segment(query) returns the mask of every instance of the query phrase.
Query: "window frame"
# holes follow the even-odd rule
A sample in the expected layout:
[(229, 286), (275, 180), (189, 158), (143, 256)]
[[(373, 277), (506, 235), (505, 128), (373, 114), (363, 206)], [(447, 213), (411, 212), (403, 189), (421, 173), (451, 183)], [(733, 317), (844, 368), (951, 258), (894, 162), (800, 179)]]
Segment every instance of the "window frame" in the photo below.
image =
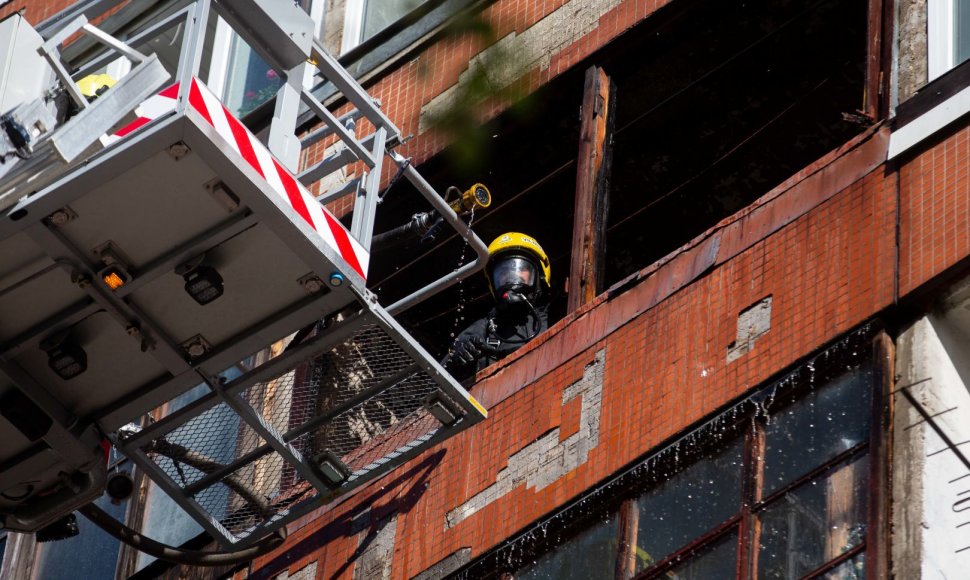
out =
[[(865, 577), (883, 578), (888, 569), (888, 523), (885, 513), (889, 500), (884, 488), (888, 481), (888, 396), (892, 383), (893, 343), (881, 328), (867, 325), (849, 335), (841, 344), (852, 345), (841, 356), (830, 357), (834, 344), (822, 349), (816, 357), (771, 381), (733, 406), (692, 426), (663, 448), (634, 463), (624, 472), (610, 477), (606, 483), (585, 492), (582, 497), (532, 525), (461, 569), (458, 577), (497, 577), (515, 579), (514, 572), (527, 562), (537, 559), (548, 550), (564, 546), (602, 513), (613, 512), (619, 516), (615, 578), (642, 580), (659, 578), (727, 535), (735, 532), (738, 538), (736, 578), (758, 578), (757, 561), (759, 550), (759, 517), (789, 493), (804, 489), (807, 483), (821, 479), (866, 457), (866, 500), (858, 507), (867, 529), (858, 544), (806, 573), (803, 578), (817, 578), (862, 554), (865, 559)], [(698, 451), (697, 459), (724, 449), (739, 436), (744, 438), (741, 493), (738, 512), (705, 532), (642, 572), (634, 575), (638, 513), (637, 498), (662, 481), (650, 477), (649, 473), (665, 473), (663, 452), (702, 432), (720, 418), (737, 411), (730, 424), (718, 424), (722, 435), (719, 442)], [(779, 392), (778, 409), (800, 400), (813, 391), (802, 375), (813, 363), (820, 368), (815, 371), (815, 381), (832, 381), (842, 374), (849, 358), (868, 375), (867, 384), (871, 394), (869, 432), (864, 440), (816, 465), (766, 496), (761, 498), (765, 453), (765, 419), (758, 407)], [(560, 539), (556, 542), (536, 542), (531, 531), (539, 528)], [(796, 376), (796, 385), (784, 392), (777, 386)], [(637, 470), (648, 463), (652, 466), (647, 475), (636, 475)], [(693, 460), (678, 465), (677, 474), (693, 464)], [(598, 498), (596, 508), (590, 509), (591, 498)], [(569, 512), (589, 514), (579, 519)]]
[[(237, 44), (241, 39), (231, 28), (227, 22), (216, 14), (211, 16), (217, 18), (214, 35), (208, 76), (207, 85), (214, 94), (218, 95), (221, 101), (225, 103), (228, 99), (226, 92), (231, 83), (231, 75), (234, 69), (233, 62), (234, 54)], [(326, 0), (301, 0), (300, 4), (308, 13), (314, 24), (314, 37), (319, 39), (323, 31)], [(303, 83), (304, 88), (310, 90), (314, 85), (314, 74), (311, 68), (307, 67)]]
[(374, 37), (381, 34), (385, 29), (394, 27), (400, 21), (407, 19), (416, 13), (428, 10), (426, 4), (430, 4), (434, 0), (414, 0), (414, 6), (383, 29), (376, 32), (371, 37), (363, 38), (365, 14), (368, 3), (376, 0), (346, 0), (344, 12), (344, 24), (341, 39), (340, 55), (345, 54)]
[[(932, 81), (959, 65), (957, 54), (957, 40), (955, 32), (958, 4), (963, 0), (927, 0), (927, 82)], [(970, 10), (970, 2), (966, 7)]]
[(362, 36), (364, 12), (367, 0), (346, 0), (344, 12), (344, 24), (341, 38), (340, 55), (345, 54), (362, 43), (361, 34)]
[[(643, 572), (634, 576), (633, 580), (650, 580), (662, 577), (680, 564), (686, 562), (697, 552), (711, 545), (735, 529), (739, 535), (736, 578), (758, 578), (758, 554), (761, 544), (761, 526), (759, 518), (789, 494), (805, 488), (811, 482), (818, 481), (863, 458), (869, 458), (866, 504), (861, 507), (865, 516), (867, 533), (861, 542), (804, 574), (801, 578), (818, 578), (861, 554), (866, 558), (866, 578), (880, 578), (870, 567), (878, 568), (877, 555), (878, 538), (873, 535), (874, 518), (881, 511), (873, 506), (881, 500), (876, 492), (880, 466), (884, 459), (872, 452), (873, 448), (879, 449), (878, 438), (885, 436), (880, 415), (884, 383), (881, 379), (884, 374), (876, 368), (877, 362), (889, 358), (879, 356), (879, 351), (885, 349), (876, 336), (873, 356), (859, 366), (871, 374), (870, 431), (866, 439), (850, 448), (835, 455), (766, 495), (762, 496), (767, 421), (765, 416), (757, 414), (743, 434), (745, 441), (741, 511)], [(804, 387), (800, 385), (784, 403), (791, 405), (807, 396)], [(837, 373), (825, 379), (830, 381), (839, 378)], [(636, 537), (630, 540), (635, 547)]]
[(940, 76), (953, 67), (954, 51), (953, 32), (954, 0), (927, 0), (927, 70), (928, 82)]

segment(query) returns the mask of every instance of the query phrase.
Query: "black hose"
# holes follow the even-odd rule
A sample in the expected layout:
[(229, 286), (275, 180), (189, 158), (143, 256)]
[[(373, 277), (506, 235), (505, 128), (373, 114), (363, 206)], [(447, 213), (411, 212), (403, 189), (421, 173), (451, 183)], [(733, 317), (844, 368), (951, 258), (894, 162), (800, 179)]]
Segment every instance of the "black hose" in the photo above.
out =
[(319, 323), (319, 321), (314, 321), (298, 331), (284, 350), (284, 353), (291, 351), (300, 345), (313, 331)]
[[(164, 439), (156, 439), (148, 450), (168, 457), (178, 466), (178, 461), (207, 474), (211, 474), (226, 467), (226, 466), (210, 459), (200, 453), (191, 450), (181, 445), (169, 442)], [(253, 509), (264, 519), (271, 517), (273, 513), (267, 500), (260, 497), (258, 493), (240, 480), (237, 474), (232, 473), (222, 477), (222, 483), (231, 490), (238, 494)]]
[(209, 552), (180, 549), (164, 544), (140, 534), (117, 520), (93, 503), (82, 507), (78, 511), (97, 526), (120, 541), (136, 549), (159, 559), (181, 564), (195, 566), (227, 566), (247, 562), (266, 554), (279, 547), (286, 539), (285, 525), (273, 534), (262, 539), (256, 544), (247, 548), (232, 552)]
[(408, 222), (402, 225), (385, 232), (374, 235), (371, 243), (373, 248), (378, 249), (385, 249), (406, 240), (425, 235), (434, 224), (433, 216), (434, 212), (427, 212), (414, 214)]

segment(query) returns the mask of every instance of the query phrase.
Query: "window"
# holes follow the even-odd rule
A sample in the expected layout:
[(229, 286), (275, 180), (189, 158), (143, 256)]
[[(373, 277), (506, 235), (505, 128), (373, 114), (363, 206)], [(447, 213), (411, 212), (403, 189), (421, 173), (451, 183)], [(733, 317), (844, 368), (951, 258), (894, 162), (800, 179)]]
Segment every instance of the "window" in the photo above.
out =
[(526, 532), (465, 568), (463, 578), (505, 574), (517, 579), (633, 577), (639, 579), (782, 579), (819, 578), (848, 580), (866, 577), (868, 554), (871, 476), (880, 459), (872, 455), (872, 424), (880, 409), (873, 394), (881, 389), (857, 334), (705, 424), (586, 496), (600, 497), (598, 509), (572, 506), (535, 525), (543, 532)]
[(517, 580), (556, 580), (566, 578), (596, 578), (602, 569), (611, 569), (616, 557), (617, 520), (615, 514), (594, 524), (560, 546), (560, 548), (546, 553), (534, 563), (518, 571), (515, 576)]
[[(279, 72), (272, 70), (253, 48), (239, 37), (224, 20), (213, 13), (209, 18), (200, 77), (234, 114), (243, 116), (273, 98), (282, 82)], [(168, 0), (136, 11), (130, 6), (104, 21), (103, 30), (121, 39), (132, 38), (168, 17), (183, 12), (189, 2), (185, 0)], [(184, 22), (180, 19), (132, 43), (132, 48), (142, 52), (156, 54), (173, 78), (177, 70), (185, 31)], [(106, 50), (92, 40), (83, 38), (63, 49), (63, 56), (76, 70), (98, 60)], [(121, 57), (89, 71), (93, 73), (107, 73), (118, 80), (132, 68), (127, 58)], [(325, 0), (301, 0), (298, 4), (308, 13), (315, 24), (315, 32), (319, 36)], [(305, 86), (312, 87), (312, 72), (308, 70)]]
[[(638, 526), (636, 536), (636, 573), (651, 569), (656, 563), (666, 560), (680, 548), (731, 518), (740, 511), (742, 477), (743, 439), (739, 438), (725, 448), (693, 464), (675, 477), (664, 482), (637, 498)], [(709, 566), (698, 563), (689, 567), (706, 570)], [(697, 556), (698, 561), (705, 560), (706, 556)], [(730, 560), (735, 561), (732, 553)], [(733, 571), (733, 564), (728, 569)], [(711, 551), (719, 552), (719, 548)]]
[[(236, 115), (244, 116), (274, 98), (282, 83), (282, 79), (279, 73), (271, 68), (248, 43), (232, 31), (228, 24), (220, 18), (214, 23), (212, 46), (212, 58), (207, 83), (210, 89), (220, 96), (224, 104)], [(316, 33), (319, 38), (324, 14), (324, 0), (302, 0), (298, 3), (314, 20)], [(312, 72), (307, 70), (307, 77), (303, 84), (308, 88), (312, 87)]]
[(341, 53), (346, 52), (366, 40), (372, 37), (416, 8), (427, 0), (347, 0)]
[[(252, 435), (241, 431), (238, 416), (223, 403), (207, 411), (204, 420), (197, 423), (190, 422), (168, 435), (168, 441), (175, 444), (183, 444), (194, 449), (198, 448), (198, 440), (203, 437), (213, 443), (203, 449), (205, 458), (225, 465), (242, 454), (241, 447), (251, 443)], [(152, 539), (174, 546), (183, 545), (203, 531), (201, 526), (168, 495), (152, 481), (148, 486), (141, 526), (134, 526)], [(159, 456), (156, 460), (160, 468), (183, 486), (196, 481), (204, 475), (201, 471), (179, 460), (177, 456)], [(217, 517), (223, 517), (235, 507), (231, 504), (229, 490), (221, 487), (213, 487), (205, 490), (195, 497), (196, 501), (204, 502)], [(211, 390), (203, 383), (177, 397), (167, 404), (163, 410), (165, 414), (173, 413), (208, 394)], [(137, 569), (142, 569), (152, 563), (155, 558), (140, 551), (137, 556)], [(222, 373), (221, 377), (230, 380), (240, 375), (243, 369), (233, 367)], [(205, 425), (206, 433), (202, 434), (196, 425)], [(213, 433), (218, 433), (218, 437), (212, 437)]]
[(228, 65), (222, 93), (224, 104), (232, 111), (242, 117), (264, 103), (274, 98), (282, 83), (280, 75), (273, 69), (245, 42), (238, 35), (233, 35), (230, 43)]
[[(76, 514), (79, 534), (74, 537), (48, 543), (37, 543), (35, 550), (31, 577), (37, 580), (72, 580), (76, 578), (110, 578), (115, 576), (121, 547), (121, 543), (80, 514)], [(120, 522), (124, 521), (129, 501), (113, 501), (105, 494), (94, 503)], [(110, 470), (131, 473), (133, 465), (116, 451), (112, 450)]]
[(970, 0), (928, 0), (927, 4), (928, 80), (933, 80), (970, 57)]

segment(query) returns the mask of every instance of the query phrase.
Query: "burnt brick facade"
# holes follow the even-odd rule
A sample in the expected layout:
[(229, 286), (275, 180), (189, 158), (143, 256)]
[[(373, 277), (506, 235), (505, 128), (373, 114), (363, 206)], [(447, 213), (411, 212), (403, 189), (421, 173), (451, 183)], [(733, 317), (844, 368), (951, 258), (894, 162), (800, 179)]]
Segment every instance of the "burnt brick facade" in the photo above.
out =
[[(887, 153), (895, 127), (893, 115), (882, 113), (849, 141), (824, 155), (672, 253), (607, 289), (592, 302), (566, 315), (528, 345), (479, 374), (470, 392), (489, 410), (489, 418), (379, 480), (291, 524), (285, 545), (273, 553), (225, 573), (234, 578), (442, 578), (495, 550), (517, 534), (571, 504), (670, 441), (872, 320), (892, 340), (944, 284), (966, 274), (970, 249), (970, 126), (963, 116), (891, 160)], [(525, 80), (525, 92), (536, 91), (591, 57), (676, 0), (498, 0), (484, 3), (483, 16), (494, 28), (494, 37), (525, 57), (507, 80)], [(477, 55), (489, 49), (478, 36), (431, 36), (398, 66), (369, 81), (367, 88), (406, 135), (414, 136), (397, 150), (418, 165), (434, 159), (448, 146), (447, 137), (421, 120), (453, 92)], [(868, 88), (884, 89), (880, 109), (890, 111), (888, 41), (894, 2), (869, 0), (868, 58), (884, 73), (882, 85), (868, 77)], [(889, 559), (889, 499), (882, 498), (882, 526), (868, 547), (870, 573), (886, 572), (876, 561)], [(0, 17), (25, 7), (28, 20), (42, 21), (71, 2), (30, 0), (2, 7)], [(743, 349), (747, 311), (770, 298), (766, 314)], [(499, 117), (509, 104), (495, 101), (479, 111), (483, 122)], [(324, 143), (303, 160), (307, 165), (324, 158)], [(164, 572), (174, 578), (187, 571), (176, 568)]]

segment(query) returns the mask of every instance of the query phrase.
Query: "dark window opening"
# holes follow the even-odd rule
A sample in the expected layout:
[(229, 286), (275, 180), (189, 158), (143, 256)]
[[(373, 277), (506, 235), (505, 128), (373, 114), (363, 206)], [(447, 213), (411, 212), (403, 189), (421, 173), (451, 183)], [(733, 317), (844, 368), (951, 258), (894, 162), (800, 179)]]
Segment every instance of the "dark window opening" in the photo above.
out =
[(568, 549), (552, 550), (539, 557), (534, 563), (528, 565), (516, 572), (515, 578), (519, 580), (555, 580), (567, 578), (600, 578), (602, 571), (610, 569), (615, 562), (618, 545), (617, 538), (618, 516), (614, 513), (598, 519), (574, 536), (564, 542)]
[(607, 282), (617, 281), (664, 256), (747, 205), (807, 165), (860, 132), (861, 126), (845, 119), (842, 113), (855, 113), (863, 104), (866, 29), (866, 2), (850, 0), (825, 0), (818, 2), (699, 2), (659, 27), (653, 35), (640, 35), (626, 53), (637, 58), (616, 58), (608, 69), (618, 84), (618, 109), (608, 241)]
[[(422, 174), (441, 192), (451, 185), (463, 190), (475, 183), (484, 183), (493, 195), (491, 207), (476, 212), (472, 219), (472, 228), (486, 245), (505, 232), (519, 232), (534, 237), (550, 258), (552, 275), (550, 322), (562, 318), (566, 309), (564, 284), (569, 268), (575, 175), (575, 159), (579, 125), (577, 112), (582, 99), (582, 75), (573, 79), (569, 90), (558, 94), (545, 90), (530, 97), (522, 107), (527, 113), (510, 114), (482, 129), (487, 143), (479, 150), (474, 169), (456, 170), (448, 151), (421, 166)], [(385, 250), (375, 245), (369, 278), (382, 303), (388, 305), (475, 258), (474, 252), (446, 226), (434, 240), (423, 241), (417, 238)], [(493, 304), (485, 274), (478, 273), (427, 301), (420, 303), (396, 316), (431, 353), (440, 359), (451, 344), (450, 336), (486, 314)], [(378, 213), (375, 232), (386, 231), (405, 222), (414, 213), (427, 210), (429, 205), (403, 179), (391, 188)], [(502, 153), (523, 144), (517, 142), (530, 133), (527, 159), (507, 158)], [(541, 111), (546, 107), (555, 108), (555, 115)]]
[[(862, 107), (867, 23), (865, 2), (854, 0), (719, 2), (708, 0), (685, 0), (669, 5), (525, 99), (522, 104), (483, 127), (471, 142), (475, 167), (452, 164), (455, 149), (470, 147), (465, 141), (422, 165), (422, 174), (440, 190), (483, 182), (493, 191), (493, 206), (475, 216), (473, 228), (486, 243), (507, 230), (534, 235), (552, 259), (553, 300), (549, 311), (551, 324), (566, 314), (565, 282), (569, 273), (581, 103), (585, 70), (591, 65), (602, 66), (615, 84), (616, 117), (605, 256), (606, 288), (658, 260), (751, 203), (806, 166), (864, 130), (850, 115)], [(388, 250), (375, 249), (370, 279), (383, 304), (390, 304), (456, 266), (463, 250), (457, 238), (446, 233), (431, 242), (414, 242)], [(488, 310), (491, 301), (484, 277), (479, 275), (399, 315), (399, 319), (436, 356), (444, 355), (451, 335)], [(396, 185), (382, 206), (375, 231), (381, 232), (403, 223), (414, 213), (428, 209), (405, 185)]]

